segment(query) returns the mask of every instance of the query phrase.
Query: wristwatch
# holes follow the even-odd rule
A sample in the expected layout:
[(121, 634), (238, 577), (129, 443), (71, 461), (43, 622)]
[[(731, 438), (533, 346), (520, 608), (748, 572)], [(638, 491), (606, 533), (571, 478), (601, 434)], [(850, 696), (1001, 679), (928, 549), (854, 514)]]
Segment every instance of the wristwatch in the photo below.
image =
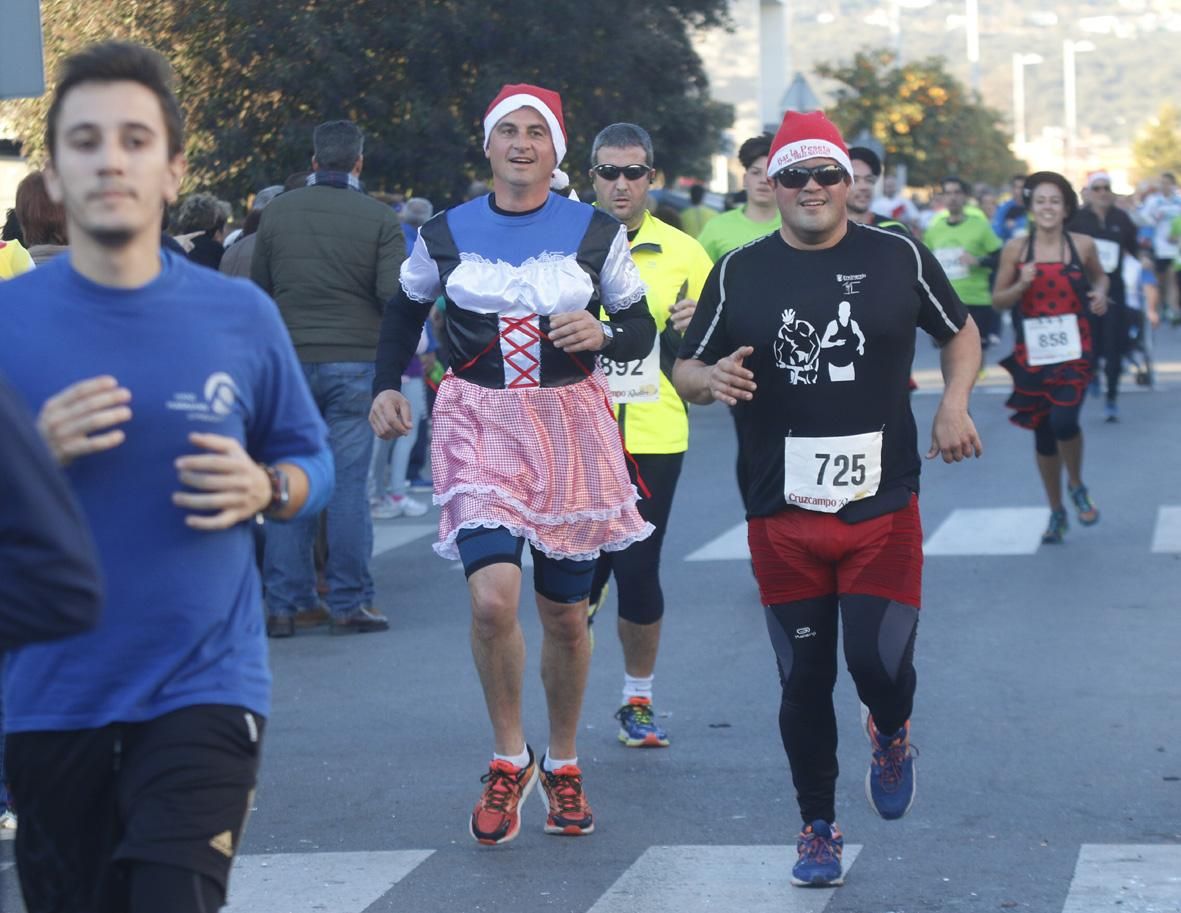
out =
[(271, 484), (271, 501), (262, 513), (271, 517), (286, 508), (290, 500), (289, 480), (287, 474), (282, 470), (274, 466), (260, 464), (266, 473)]
[(615, 333), (614, 329), (609, 322), (601, 321), (601, 325), (606, 341), (605, 345), (609, 345), (615, 338)]

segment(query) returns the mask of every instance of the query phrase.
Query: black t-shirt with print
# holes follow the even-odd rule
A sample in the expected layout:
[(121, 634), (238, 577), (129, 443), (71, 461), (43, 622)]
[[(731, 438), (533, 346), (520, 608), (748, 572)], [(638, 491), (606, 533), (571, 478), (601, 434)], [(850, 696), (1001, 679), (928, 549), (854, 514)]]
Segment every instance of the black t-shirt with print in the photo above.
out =
[(810, 252), (791, 248), (778, 232), (731, 252), (716, 263), (706, 283), (678, 356), (712, 364), (747, 344), (755, 351), (743, 364), (752, 371), (758, 388), (752, 401), (740, 401), (735, 410), (741, 458), (748, 468), (747, 516), (770, 516), (786, 509), (784, 459), (786, 437), (836, 437), (882, 431), (880, 484), (876, 495), (845, 505), (837, 515), (851, 523), (902, 508), (917, 489), (920, 466), (916, 428), (909, 401), (909, 381), (914, 353), (916, 325), (941, 342), (952, 338), (966, 322), (967, 312), (935, 258), (925, 247), (895, 232), (849, 223), (847, 235), (832, 248)]

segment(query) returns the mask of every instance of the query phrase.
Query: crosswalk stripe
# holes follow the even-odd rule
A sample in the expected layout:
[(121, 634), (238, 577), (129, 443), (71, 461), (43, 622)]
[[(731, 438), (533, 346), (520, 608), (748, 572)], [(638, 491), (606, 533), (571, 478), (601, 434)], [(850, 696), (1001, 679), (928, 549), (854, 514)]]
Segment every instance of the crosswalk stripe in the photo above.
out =
[(223, 913), (303, 913), (307, 911), (330, 911), (334, 913), (361, 913), (434, 853), (431, 849), (402, 851), (305, 853), (238, 856), (231, 874), (228, 903)]
[[(588, 913), (634, 913), (637, 909), (649, 913), (701, 913), (728, 910), (746, 913), (820, 913), (834, 895), (833, 891), (804, 890), (790, 885), (790, 868), (796, 857), (795, 849), (785, 846), (655, 846), (646, 850), (591, 907)], [(857, 845), (846, 845), (843, 854), (844, 869), (848, 873), (861, 847)]]
[(1181, 910), (1181, 845), (1118, 845), (1084, 844), (1080, 850), (1063, 913), (1174, 913)]
[(1048, 508), (1025, 508), (955, 509), (940, 525), (924, 544), (924, 554), (928, 556), (1009, 555), (1027, 555), (1036, 553), (1049, 516)]
[(1153, 553), (1181, 553), (1181, 507), (1171, 506), (1163, 506), (1158, 509), (1157, 520), (1154, 535), (1152, 549)]
[(389, 524), (375, 523), (373, 529), (374, 543), (372, 555), (376, 556), (407, 544), (425, 536), (436, 532), (437, 526), (433, 524)]
[(705, 545), (686, 556), (685, 561), (750, 560), (750, 553), (747, 538), (747, 524), (743, 522), (731, 528)]

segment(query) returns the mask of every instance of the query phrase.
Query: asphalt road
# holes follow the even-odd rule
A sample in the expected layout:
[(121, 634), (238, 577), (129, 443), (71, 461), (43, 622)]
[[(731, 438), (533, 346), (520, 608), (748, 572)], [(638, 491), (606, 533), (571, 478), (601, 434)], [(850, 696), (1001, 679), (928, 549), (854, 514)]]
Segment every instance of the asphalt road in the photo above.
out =
[[(663, 577), (668, 608), (654, 697), (673, 744), (668, 750), (628, 750), (615, 740), (622, 671), (612, 599), (601, 615), (579, 746), (597, 832), (579, 840), (546, 836), (542, 803), (530, 796), (520, 838), (502, 848), (477, 847), (466, 826), (490, 752), (490, 732), (468, 647), (468, 604), (463, 574), (431, 552), (431, 519), (386, 521), (378, 540), (390, 546), (373, 561), (381, 608), (394, 620), (390, 633), (336, 639), (317, 629), (271, 646), (276, 689), (260, 787), (231, 892), (233, 913), (472, 913), (720, 911), (861, 913), (1018, 910), (1039, 913), (1176, 913), (1181, 910), (1181, 499), (1181, 331), (1161, 330), (1157, 339), (1158, 388), (1125, 394), (1121, 423), (1106, 425), (1095, 402), (1085, 408), (1086, 480), (1103, 515), (1098, 526), (1071, 529), (1062, 546), (1037, 546), (1046, 511), (1034, 469), (1032, 436), (1006, 422), (1003, 376), (993, 367), (972, 402), (987, 453), (970, 464), (925, 466), (921, 504), (928, 545), (923, 612), (917, 649), (919, 688), (911, 738), (920, 750), (917, 801), (906, 820), (882, 822), (868, 809), (862, 786), (868, 755), (848, 674), (837, 685), (842, 771), (836, 811), (847, 841), (845, 887), (816, 891), (787, 886), (799, 821), (777, 729), (778, 677), (758, 597), (742, 547), (730, 418), (720, 407), (693, 410), (692, 439), (665, 547)], [(521, 607), (530, 652), (526, 696), (527, 735), (539, 753), (546, 746), (545, 713), (537, 667), (539, 629), (530, 596)], [(914, 406), (923, 443), (938, 401), (936, 354), (920, 341)], [(11, 868), (0, 873), (0, 909), (19, 913)]]

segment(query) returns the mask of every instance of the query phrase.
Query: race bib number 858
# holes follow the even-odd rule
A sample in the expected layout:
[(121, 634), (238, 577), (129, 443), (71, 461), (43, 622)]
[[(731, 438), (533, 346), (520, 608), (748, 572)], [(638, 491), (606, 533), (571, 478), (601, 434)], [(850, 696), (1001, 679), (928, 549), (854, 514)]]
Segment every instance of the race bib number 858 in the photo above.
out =
[(871, 497), (877, 492), (881, 479), (882, 430), (865, 434), (835, 437), (788, 437), (785, 441), (785, 477), (784, 495), (788, 504), (819, 512), (834, 513), (853, 501)]
[(1060, 316), (1036, 318), (1025, 318), (1023, 326), (1028, 363), (1032, 366), (1055, 364), (1081, 358), (1082, 348), (1077, 314), (1068, 314)]

